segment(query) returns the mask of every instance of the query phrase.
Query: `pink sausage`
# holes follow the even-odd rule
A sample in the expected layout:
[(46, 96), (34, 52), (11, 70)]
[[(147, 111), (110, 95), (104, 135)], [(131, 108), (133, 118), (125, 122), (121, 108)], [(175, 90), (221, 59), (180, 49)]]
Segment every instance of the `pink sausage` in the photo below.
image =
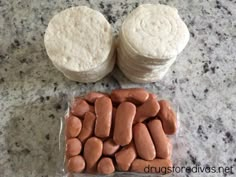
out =
[(67, 138), (76, 137), (78, 136), (81, 130), (82, 124), (80, 119), (79, 118), (72, 115), (71, 117), (70, 115), (70, 117), (66, 119), (66, 134)]
[(124, 147), (119, 151), (115, 154), (115, 157), (118, 168), (121, 171), (128, 171), (131, 165), (131, 164), (136, 157), (137, 156), (136, 153), (135, 147), (133, 142), (130, 143), (130, 144)]
[(84, 158), (86, 162), (86, 171), (88, 172), (92, 172), (92, 173), (96, 171), (96, 169), (97, 163), (102, 154), (103, 144), (103, 142), (99, 139), (95, 137), (90, 137), (86, 142), (84, 146)]
[(105, 97), (98, 98), (95, 102), (95, 111), (97, 119), (96, 118), (95, 129), (95, 134), (96, 136), (101, 138), (105, 138), (109, 136), (111, 127), (112, 119), (112, 103), (110, 98), (103, 96)]
[(87, 139), (93, 135), (94, 128), (95, 124), (96, 117), (95, 116), (92, 112), (86, 112), (84, 118), (83, 122), (82, 129), (78, 137), (83, 144)]
[(111, 158), (105, 157), (103, 157), (99, 162), (97, 166), (97, 170), (99, 174), (102, 174), (107, 175), (113, 173), (115, 170), (115, 168)]
[(160, 102), (159, 100), (160, 110), (157, 115), (160, 120), (162, 121), (164, 132), (169, 135), (173, 134), (175, 133), (177, 129), (177, 125), (176, 114), (172, 108), (171, 107), (170, 103), (166, 100), (161, 100)]
[(135, 145), (138, 156), (145, 160), (153, 160), (156, 156), (155, 146), (154, 145), (150, 135), (146, 126), (142, 123), (138, 123), (133, 127), (133, 131), (134, 141)]
[(159, 106), (158, 102), (154, 96), (150, 96), (149, 99), (140, 106), (137, 109), (136, 114), (134, 119), (134, 123), (142, 122), (147, 119), (151, 117), (152, 117), (156, 116), (159, 110), (160, 110), (160, 106)]
[(132, 126), (134, 117), (136, 112), (136, 108), (135, 105), (129, 102), (122, 102), (118, 107), (116, 112), (115, 123), (113, 138), (114, 142), (122, 146), (126, 145), (130, 143), (132, 139)]
[(152, 99), (156, 99), (157, 101), (157, 95), (153, 93), (149, 93), (149, 99), (152, 98)]
[(72, 139), (68, 139), (66, 142), (66, 152), (67, 156), (72, 157), (70, 156), (74, 156), (80, 154), (82, 147), (82, 145), (80, 141), (76, 138), (70, 138)]
[(93, 104), (96, 100), (96, 99), (104, 96), (108, 96), (106, 94), (99, 92), (91, 92), (87, 94), (86, 94), (84, 98), (86, 101)]
[(89, 105), (86, 101), (78, 97), (72, 102), (71, 108), (71, 112), (72, 114), (81, 118), (83, 118), (84, 114), (89, 111), (92, 112), (94, 112), (94, 107)]
[(119, 103), (124, 102), (126, 101), (131, 102), (135, 104), (141, 104), (145, 102), (148, 98), (149, 94), (145, 89), (141, 88), (130, 88), (128, 89), (121, 89), (113, 90), (111, 94), (111, 98), (113, 102)]
[(79, 155), (80, 156), (75, 156), (70, 158), (67, 163), (67, 168), (69, 172), (79, 173), (83, 171), (85, 168), (85, 162), (83, 157)]
[(111, 156), (115, 154), (114, 153), (118, 150), (120, 146), (115, 143), (111, 137), (110, 139), (106, 140), (103, 144), (103, 155)]
[(166, 159), (169, 155), (170, 156), (168, 139), (166, 135), (163, 130), (161, 121), (157, 119), (153, 119), (155, 120), (150, 121), (147, 125), (153, 141), (156, 149), (156, 154), (158, 158)]

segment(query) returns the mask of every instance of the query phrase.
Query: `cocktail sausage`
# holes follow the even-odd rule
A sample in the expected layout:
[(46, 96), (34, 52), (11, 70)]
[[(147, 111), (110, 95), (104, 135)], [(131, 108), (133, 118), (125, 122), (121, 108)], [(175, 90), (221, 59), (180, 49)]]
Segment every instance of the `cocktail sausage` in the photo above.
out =
[(156, 156), (155, 146), (154, 145), (150, 135), (146, 126), (142, 123), (137, 123), (133, 128), (133, 133), (135, 146), (137, 153), (142, 159), (147, 160), (153, 160)]
[(151, 136), (155, 146), (156, 152), (156, 156), (159, 158), (165, 159), (166, 158), (170, 155), (169, 148), (168, 138), (167, 137), (163, 130), (161, 121), (156, 119), (155, 119), (151, 121), (147, 124), (147, 125)]
[(171, 109), (170, 103), (166, 100), (161, 100), (160, 102), (159, 100), (160, 110), (157, 115), (160, 120), (162, 121), (164, 132), (169, 135), (174, 134), (176, 131), (177, 127), (176, 114), (172, 108)]
[(121, 89), (113, 90), (111, 94), (111, 98), (113, 102), (119, 103), (127, 101), (131, 102), (135, 104), (141, 104), (145, 102), (148, 98), (149, 94), (145, 89), (139, 88), (131, 88), (127, 89)]
[(121, 171), (128, 171), (131, 165), (131, 164), (136, 157), (137, 156), (136, 153), (135, 147), (133, 142), (130, 143), (130, 144), (124, 147), (118, 152), (115, 155), (115, 157), (118, 169)]
[(96, 99), (104, 96), (108, 96), (106, 94), (99, 92), (91, 92), (87, 94), (86, 94), (84, 98), (86, 101), (93, 104), (96, 100)]
[(115, 170), (115, 168), (113, 164), (112, 159), (107, 157), (103, 157), (98, 163), (97, 168), (98, 173), (106, 175), (113, 173)]
[(150, 95), (149, 99), (140, 106), (137, 109), (136, 114), (134, 119), (134, 123), (142, 122), (148, 118), (156, 116), (160, 108), (160, 107), (158, 103), (158, 102), (155, 97), (151, 96)]
[(84, 146), (84, 153), (83, 153), (86, 164), (86, 171), (89, 172), (95, 172), (96, 170), (96, 166), (98, 161), (102, 154), (103, 144), (101, 140), (95, 137), (90, 137), (86, 142)]
[(89, 111), (92, 112), (94, 112), (94, 107), (89, 105), (86, 101), (81, 98), (77, 97), (72, 103), (71, 108), (71, 113), (74, 115), (80, 117), (78, 118), (83, 118), (84, 114)]
[(98, 98), (95, 102), (95, 109), (96, 117), (95, 130), (95, 134), (96, 136), (101, 138), (105, 138), (109, 136), (111, 127), (112, 119), (112, 103), (110, 98), (103, 96), (105, 97)]
[(129, 102), (122, 102), (118, 107), (116, 113), (114, 130), (113, 139), (115, 143), (120, 145), (122, 146), (126, 145), (130, 143), (132, 139), (132, 126), (134, 117), (136, 112), (136, 108), (135, 105)]
[(77, 137), (79, 134), (81, 130), (82, 125), (81, 121), (78, 117), (71, 115), (70, 117), (66, 119), (66, 134), (67, 138)]

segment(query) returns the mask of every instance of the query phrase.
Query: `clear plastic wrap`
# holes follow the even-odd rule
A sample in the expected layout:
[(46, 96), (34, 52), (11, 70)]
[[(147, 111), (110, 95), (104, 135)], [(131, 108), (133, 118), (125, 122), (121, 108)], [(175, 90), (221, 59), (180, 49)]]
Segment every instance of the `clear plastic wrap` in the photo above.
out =
[[(60, 122), (59, 143), (59, 147), (58, 162), (57, 167), (58, 169), (57, 176), (70, 177), (70, 176), (79, 177), (88, 177), (99, 176), (103, 176), (105, 175), (82, 173), (72, 173), (68, 172), (66, 165), (65, 146), (65, 141), (66, 139), (65, 134), (66, 118), (69, 116), (71, 104), (75, 97), (82, 97), (88, 93), (93, 91), (106, 93), (110, 93), (112, 90), (109, 92), (102, 90), (87, 90), (85, 91), (75, 92), (68, 94), (66, 98), (67, 106), (65, 113), (65, 115), (60, 118), (61, 124)], [(178, 143), (177, 141), (178, 137), (178, 132), (180, 128), (179, 113), (179, 102), (178, 97), (175, 96), (177, 91), (176, 88), (167, 88), (164, 86), (160, 84), (159, 86), (155, 84), (155, 87), (151, 87), (145, 88), (145, 84), (143, 88), (145, 89), (149, 92), (157, 95), (157, 99), (160, 100), (162, 99), (169, 100), (172, 106), (172, 107), (176, 113), (177, 123), (177, 130), (175, 134), (173, 135), (167, 135), (170, 139), (173, 146), (173, 153), (175, 153), (179, 154)], [(121, 172), (115, 171), (115, 172), (107, 176), (120, 176), (118, 177), (141, 176), (151, 176), (155, 177), (160, 176), (171, 176), (171, 173), (163, 175), (162, 174), (152, 173), (143, 173), (125, 172)], [(131, 83), (123, 88), (118, 88), (116, 89), (133, 88), (137, 88), (136, 84), (132, 85)], [(174, 161), (173, 160), (173, 164), (179, 164)], [(142, 87), (139, 86), (139, 88), (142, 88)]]

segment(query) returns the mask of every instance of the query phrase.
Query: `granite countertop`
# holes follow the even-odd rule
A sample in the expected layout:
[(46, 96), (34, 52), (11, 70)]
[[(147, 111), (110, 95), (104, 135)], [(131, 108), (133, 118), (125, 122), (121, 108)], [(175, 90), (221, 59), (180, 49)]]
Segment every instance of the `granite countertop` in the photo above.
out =
[[(43, 36), (47, 24), (54, 14), (68, 7), (79, 5), (87, 5), (104, 13), (117, 32), (124, 17), (141, 2), (158, 2), (157, 0), (148, 1), (128, 0), (124, 1), (118, 0), (76, 0), (23, 0), (0, 0), (0, 153), (0, 177), (45, 177), (54, 176), (57, 170), (58, 144), (58, 136), (60, 124), (60, 118), (64, 113), (66, 95), (74, 92), (81, 93), (91, 90), (109, 91), (114, 88), (123, 87), (142, 86), (155, 93), (168, 96), (172, 99), (177, 100), (179, 107), (179, 115), (180, 130), (175, 138), (173, 157), (174, 163), (183, 166), (199, 165), (203, 166), (233, 166), (233, 174), (201, 174), (205, 176), (236, 176), (236, 170), (236, 61), (236, 0), (198, 0), (194, 1), (186, 0), (163, 0), (159, 2), (176, 7), (189, 28), (191, 35), (190, 41), (184, 51), (179, 55), (177, 60), (165, 77), (163, 81), (151, 84), (140, 85), (129, 82), (117, 69), (111, 74), (99, 82), (88, 84), (77, 83), (66, 79), (61, 73), (56, 70), (48, 59), (43, 42)], [(199, 176), (199, 174), (187, 173), (173, 174), (173, 176)]]

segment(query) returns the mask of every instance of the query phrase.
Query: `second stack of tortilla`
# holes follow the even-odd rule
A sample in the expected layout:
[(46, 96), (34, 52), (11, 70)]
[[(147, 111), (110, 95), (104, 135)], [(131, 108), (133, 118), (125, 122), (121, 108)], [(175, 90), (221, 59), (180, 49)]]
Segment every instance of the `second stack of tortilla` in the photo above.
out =
[(118, 51), (118, 66), (127, 78), (136, 83), (148, 83), (157, 81), (162, 79), (176, 59), (177, 55), (184, 49), (189, 39), (189, 32), (187, 27), (178, 14), (177, 9), (169, 6), (157, 4), (156, 5), (150, 4), (145, 4), (140, 6), (130, 13), (123, 23), (121, 29), (119, 36)]

